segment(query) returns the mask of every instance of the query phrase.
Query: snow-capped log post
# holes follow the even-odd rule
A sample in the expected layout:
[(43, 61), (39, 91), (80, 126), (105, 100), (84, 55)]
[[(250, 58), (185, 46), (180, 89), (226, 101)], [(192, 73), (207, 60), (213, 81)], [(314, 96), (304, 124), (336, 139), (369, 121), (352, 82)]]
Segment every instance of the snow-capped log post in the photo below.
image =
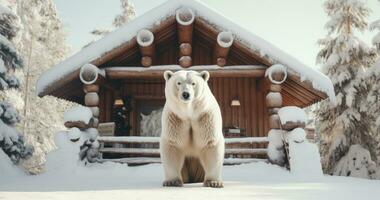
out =
[(99, 114), (99, 94), (98, 96), (99, 90), (99, 84), (104, 81), (105, 75), (104, 71), (102, 71), (97, 67), (91, 64), (85, 64), (80, 70), (79, 77), (81, 81), (83, 84), (83, 89), (85, 93), (85, 96), (84, 101), (86, 106), (90, 108), (93, 116), (92, 117), (92, 121), (91, 126), (96, 128), (97, 127), (99, 122), (98, 118)]
[(231, 32), (223, 31), (218, 34), (214, 54), (214, 58), (218, 66), (225, 66), (227, 62), (227, 58), (230, 48), (232, 45), (234, 40), (233, 36)]
[(269, 141), (268, 148), (268, 158), (271, 163), (279, 165), (283, 165), (287, 162), (285, 160), (284, 147), (281, 142), (281, 134), (282, 134), (280, 118), (278, 114), (279, 109), (282, 107), (283, 103), (281, 92), (281, 84), (286, 80), (287, 76), (287, 72), (285, 67), (279, 64), (275, 64), (268, 68), (265, 73), (265, 77), (267, 77), (269, 83), (268, 92), (266, 96), (266, 105), (268, 110), (269, 120), (269, 134), (270, 138), (273, 138)]
[(195, 15), (193, 11), (189, 8), (181, 8), (176, 11), (176, 17), (178, 33), (178, 40), (180, 45), (179, 52), (179, 64), (183, 67), (187, 67), (191, 66), (192, 62), (191, 56), (192, 52), (192, 47), (193, 27), (193, 23), (195, 19)]
[(142, 54), (141, 62), (142, 66), (147, 67), (151, 66), (153, 63), (155, 51), (154, 39), (154, 35), (153, 34), (150, 30), (145, 29), (141, 29), (137, 34), (136, 39), (137, 37), (137, 42), (140, 48), (141, 56)]
[(282, 106), (281, 84), (286, 80), (287, 76), (287, 72), (285, 67), (281, 65), (277, 64), (273, 65), (266, 70), (265, 75), (269, 80), (270, 82), (268, 94), (266, 96), (266, 105), (268, 110), (269, 116), (269, 128), (272, 129), (280, 129), (280, 124), (279, 117), (277, 113), (279, 108), (283, 107)]

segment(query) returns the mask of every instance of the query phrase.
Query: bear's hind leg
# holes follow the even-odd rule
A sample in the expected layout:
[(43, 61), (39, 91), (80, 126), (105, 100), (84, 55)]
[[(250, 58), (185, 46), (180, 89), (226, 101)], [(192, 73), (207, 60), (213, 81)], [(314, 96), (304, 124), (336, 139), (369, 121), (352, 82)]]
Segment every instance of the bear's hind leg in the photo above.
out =
[(165, 173), (165, 181), (163, 182), (163, 186), (170, 187), (179, 187), (183, 186), (183, 181), (181, 176), (181, 172), (183, 165), (185, 157), (183, 153), (178, 149), (174, 147), (167, 146), (162, 148), (161, 158), (163, 165)]
[(216, 146), (214, 147), (209, 147), (203, 150), (203, 152), (200, 157), (200, 160), (205, 172), (204, 186), (207, 187), (221, 188), (223, 187), (223, 183), (221, 177), (222, 170), (224, 158), (224, 149), (225, 148)]

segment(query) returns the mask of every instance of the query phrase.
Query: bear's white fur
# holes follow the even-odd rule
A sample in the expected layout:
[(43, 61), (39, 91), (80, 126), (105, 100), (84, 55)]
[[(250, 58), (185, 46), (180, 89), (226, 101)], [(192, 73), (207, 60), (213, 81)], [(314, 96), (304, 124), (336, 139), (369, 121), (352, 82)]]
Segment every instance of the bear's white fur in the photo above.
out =
[(179, 71), (174, 73), (170, 71), (167, 71), (163, 74), (166, 81), (165, 91), (166, 101), (163, 111), (162, 118), (162, 130), (160, 144), (161, 157), (165, 173), (165, 177), (164, 186), (182, 186), (183, 183), (181, 173), (185, 157), (198, 157), (205, 172), (204, 182), (204, 186), (213, 187), (223, 187), (222, 179), (221, 175), (224, 157), (225, 142), (222, 132), (222, 118), (220, 108), (207, 83), (210, 75), (207, 71), (200, 72), (190, 71)]

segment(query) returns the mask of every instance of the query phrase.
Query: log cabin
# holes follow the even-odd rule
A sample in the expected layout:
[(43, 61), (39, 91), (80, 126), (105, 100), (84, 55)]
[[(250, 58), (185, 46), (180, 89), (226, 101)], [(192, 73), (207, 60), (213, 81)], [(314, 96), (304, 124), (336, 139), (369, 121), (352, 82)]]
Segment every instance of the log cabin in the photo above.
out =
[[(330, 79), (318, 71), (303, 64), (268, 42), (251, 32), (241, 27), (198, 1), (171, 0), (139, 17), (101, 39), (91, 44), (69, 58), (63, 61), (42, 74), (37, 84), (37, 90), (40, 97), (50, 95), (88, 106), (92, 109), (94, 120), (92, 126), (97, 127), (110, 122), (116, 124), (111, 136), (125, 138), (125, 143), (135, 143), (131, 138), (138, 136), (159, 136), (160, 124), (160, 111), (165, 103), (163, 71), (168, 70), (208, 70), (211, 75), (209, 85), (221, 108), (223, 120), (224, 134), (228, 145), (243, 147), (242, 151), (226, 150), (226, 154), (250, 153), (251, 152), (260, 154), (260, 148), (265, 150), (269, 129), (282, 129), (277, 112), (282, 106), (295, 106), (303, 108), (329, 97), (331, 102), (335, 101), (334, 90)], [(104, 142), (123, 141), (108, 137), (103, 137)], [(304, 124), (290, 124), (290, 128), (304, 126)], [(145, 143), (155, 143), (159, 140), (146, 140)], [(245, 138), (245, 140), (236, 140), (236, 138)], [(123, 151), (131, 154), (133, 151)], [(154, 151), (146, 154), (158, 153)]]

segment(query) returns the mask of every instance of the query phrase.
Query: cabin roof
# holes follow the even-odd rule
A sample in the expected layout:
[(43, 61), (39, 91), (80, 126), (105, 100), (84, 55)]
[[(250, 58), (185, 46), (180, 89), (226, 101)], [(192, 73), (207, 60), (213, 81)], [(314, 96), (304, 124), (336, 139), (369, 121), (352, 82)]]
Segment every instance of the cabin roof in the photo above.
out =
[(187, 7), (192, 9), (197, 17), (203, 20), (210, 26), (219, 30), (226, 30), (233, 33), (235, 41), (241, 44), (268, 65), (280, 63), (286, 67), (289, 72), (297, 77), (299, 83), (310, 85), (306, 88), (311, 88), (312, 92), (317, 94), (318, 100), (328, 97), (332, 103), (335, 103), (335, 95), (333, 86), (331, 80), (326, 76), (317, 70), (309, 67), (299, 61), (253, 33), (241, 27), (217, 12), (202, 3), (195, 0), (169, 0), (169, 1), (155, 8), (143, 15), (133, 20), (124, 26), (108, 34), (103, 38), (91, 44), (72, 56), (54, 66), (42, 74), (37, 83), (37, 92), (39, 96), (50, 95), (72, 81), (78, 79), (79, 68), (86, 63), (91, 63), (99, 66), (111, 58), (113, 52), (119, 52), (125, 50), (126, 44), (135, 43), (137, 32), (142, 29), (149, 29), (154, 30), (168, 22), (175, 14), (176, 10), (182, 7)]

